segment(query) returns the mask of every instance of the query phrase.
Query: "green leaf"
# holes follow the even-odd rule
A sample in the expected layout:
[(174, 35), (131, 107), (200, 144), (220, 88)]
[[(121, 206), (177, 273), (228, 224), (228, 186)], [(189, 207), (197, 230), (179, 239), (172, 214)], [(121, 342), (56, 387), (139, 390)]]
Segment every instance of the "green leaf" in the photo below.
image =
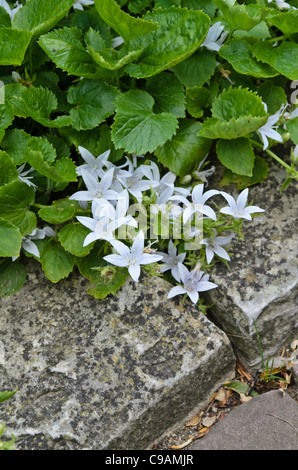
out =
[(7, 131), (1, 143), (1, 147), (10, 155), (16, 165), (20, 165), (26, 162), (26, 154), (28, 134), (24, 131), (20, 129), (14, 129)]
[(35, 213), (29, 210), (20, 208), (13, 210), (4, 212), (0, 212), (0, 216), (4, 218), (10, 222), (18, 228), (23, 236), (30, 234), (37, 226), (37, 218)]
[(276, 27), (286, 35), (289, 36), (287, 35), (298, 33), (298, 11), (296, 10), (292, 10), (287, 12), (283, 12), (270, 18), (269, 21), (272, 25)]
[(250, 30), (261, 21), (262, 17), (262, 10), (257, 8), (256, 10), (252, 10), (246, 5), (232, 5), (234, 2), (222, 0), (214, 0), (213, 2), (222, 12), (231, 30), (239, 29), (241, 25), (241, 29), (246, 31)]
[(203, 108), (206, 108), (210, 106), (212, 101), (212, 95), (210, 91), (206, 88), (202, 87), (194, 87), (186, 89), (186, 107), (189, 114), (193, 117), (198, 118), (202, 117), (204, 113)]
[(75, 106), (70, 112), (73, 127), (78, 130), (86, 130), (94, 128), (104, 121), (115, 112), (115, 101), (120, 93), (118, 89), (108, 84), (101, 80), (95, 80), (83, 79), (75, 86), (70, 88), (68, 92), (68, 101)]
[(291, 139), (297, 146), (298, 144), (298, 117), (295, 118), (288, 121), (287, 122), (287, 129), (290, 133)]
[(200, 10), (207, 14), (211, 19), (214, 15), (216, 10), (214, 3), (209, 0), (181, 0), (181, 7), (183, 8), (187, 8), (193, 10)]
[(258, 90), (258, 94), (262, 97), (262, 101), (265, 102), (268, 108), (268, 114), (271, 115), (277, 112), (281, 107), (283, 105), (287, 103), (287, 97), (285, 92), (283, 88), (279, 86), (275, 85), (269, 81), (265, 81), (262, 85), (259, 86)]
[(57, 100), (54, 94), (51, 90), (41, 87), (33, 87), (27, 88), (19, 84), (12, 84), (6, 86), (6, 97), (14, 115), (25, 118), (30, 117), (44, 126), (52, 128), (66, 126), (71, 124), (71, 118), (68, 116), (60, 116), (53, 120), (50, 119), (52, 113), (57, 107)]
[[(56, 152), (53, 146), (45, 138), (32, 136), (22, 131), (18, 133), (16, 129), (9, 137), (8, 141), (5, 142), (5, 148), (9, 149), (12, 143), (12, 149), (16, 149), (13, 143), (13, 138), (16, 134), (21, 142), (21, 150), (20, 154), (16, 148), (17, 154), (11, 153), (11, 155), (17, 159), (19, 163), (26, 160), (34, 169), (42, 175), (57, 182), (67, 182), (76, 181), (77, 177), (75, 164), (71, 158), (63, 157), (54, 162), (56, 156)], [(20, 158), (22, 154), (22, 159)]]
[(1, 5), (0, 10), (0, 25), (3, 26), (10, 28), (11, 28), (11, 19), (9, 14)]
[(154, 98), (155, 103), (153, 111), (158, 114), (164, 112), (172, 113), (175, 117), (180, 118), (185, 117), (185, 98), (184, 89), (182, 85), (172, 73), (164, 72), (147, 80), (147, 84), (146, 89), (150, 95)]
[(99, 72), (98, 67), (94, 62), (92, 58), (85, 49), (82, 43), (82, 32), (76, 28), (71, 28), (65, 27), (60, 29), (56, 29), (42, 36), (39, 40), (38, 44), (56, 65), (70, 75), (89, 78), (101, 78), (102, 74)]
[(41, 258), (42, 268), (45, 274), (52, 282), (57, 283), (62, 279), (68, 276), (73, 269), (74, 265), (75, 259), (71, 254), (67, 253), (63, 247), (59, 243), (54, 240), (50, 240), (44, 247), (41, 254)]
[(221, 138), (222, 139), (235, 139), (246, 136), (258, 129), (267, 122), (268, 117), (261, 99), (256, 93), (246, 89), (240, 88), (232, 88), (230, 87), (222, 92), (213, 102), (212, 107), (212, 118), (208, 118), (204, 121), (199, 135), (213, 139)]
[[(4, 297), (9, 296), (21, 289), (24, 284), (26, 277), (26, 272), (25, 267), (23, 264), (9, 260), (4, 260), (0, 265), (0, 297)], [(16, 392), (0, 392), (0, 403), (11, 397)]]
[(114, 295), (119, 288), (124, 284), (129, 275), (127, 268), (120, 268), (115, 266), (107, 265), (102, 257), (104, 256), (103, 251), (106, 245), (97, 241), (89, 255), (81, 258), (77, 258), (77, 263), (80, 273), (90, 281), (90, 285), (87, 291), (92, 296), (97, 299), (102, 299), (110, 294)]
[(4, 131), (10, 126), (13, 121), (14, 117), (13, 113), (12, 112), (9, 107), (4, 104), (0, 104), (0, 142), (3, 137), (5, 133)]
[(255, 157), (252, 144), (245, 138), (241, 137), (237, 139), (227, 140), (218, 140), (216, 147), (217, 155), (222, 164), (233, 172), (241, 175), (252, 176), (252, 172), (254, 164)]
[(178, 122), (176, 117), (169, 113), (156, 114), (153, 112), (154, 100), (147, 92), (139, 90), (131, 90), (126, 93), (120, 95), (116, 102), (117, 108), (115, 119), (112, 128), (112, 138), (116, 149), (123, 148), (128, 152), (138, 155), (148, 152), (152, 152), (160, 145), (164, 144), (175, 132), (178, 126)]
[(260, 61), (264, 62), (268, 64), (275, 69), (281, 74), (285, 76), (291, 80), (298, 80), (298, 44), (292, 41), (284, 41), (278, 46), (274, 48), (272, 43), (267, 41), (263, 41), (252, 46), (252, 52), (255, 57)]
[(203, 122), (201, 130), (199, 135), (210, 139), (235, 139), (239, 137), (244, 137), (255, 131), (264, 125), (267, 121), (267, 117), (262, 117), (245, 116), (231, 119), (228, 121), (222, 121), (215, 118), (208, 118)]
[(114, 296), (118, 289), (124, 285), (126, 281), (129, 276), (127, 268), (121, 268), (114, 266), (110, 266), (106, 268), (100, 268), (96, 276), (94, 275), (89, 279), (90, 283), (87, 293), (91, 295), (97, 299), (103, 299), (111, 294)]
[(158, 147), (154, 152), (160, 162), (180, 177), (190, 173), (199, 162), (205, 157), (209, 150), (211, 145), (211, 141), (197, 136), (202, 125), (199, 122), (191, 119), (185, 119), (180, 121), (180, 126), (175, 136), (161, 147)]
[(170, 8), (171, 6), (175, 6), (180, 7), (181, 5), (181, 0), (155, 0), (155, 9), (160, 8), (165, 8), (163, 9)]
[(13, 397), (17, 391), (18, 390), (16, 390), (11, 392), (9, 391), (0, 392), (0, 403), (2, 403), (7, 400)]
[(278, 72), (268, 65), (258, 61), (253, 57), (250, 44), (247, 41), (234, 39), (228, 44), (222, 47), (219, 52), (220, 56), (228, 61), (238, 73), (248, 75), (259, 78), (268, 78), (273, 77), (278, 75)]
[(238, 30), (234, 31), (233, 36), (240, 39), (242, 38), (246, 38), (251, 39), (251, 38), (262, 39), (267, 39), (271, 37), (269, 29), (265, 21), (261, 21), (260, 23), (255, 26), (251, 29), (247, 31), (242, 30)]
[(145, 20), (140, 18), (133, 17), (121, 10), (120, 6), (113, 0), (95, 0), (95, 5), (98, 12), (102, 19), (115, 31), (127, 41), (137, 37), (143, 35), (150, 33), (158, 28), (158, 24), (154, 24), (154, 22)]
[(50, 165), (45, 159), (41, 149), (37, 149), (35, 150), (31, 149), (27, 156), (27, 160), (30, 165), (38, 172), (42, 175), (54, 181), (59, 182), (72, 182), (77, 180), (76, 169), (75, 163), (72, 159), (68, 158), (62, 158), (58, 160), (54, 165)]
[(238, 393), (239, 394), (245, 394), (247, 391), (249, 387), (248, 384), (236, 380), (224, 384), (224, 387), (229, 390), (231, 390)]
[(106, 48), (105, 44), (98, 31), (95, 31), (90, 28), (85, 37), (87, 45), (87, 49), (89, 53), (95, 62), (101, 67), (111, 70), (117, 70), (121, 68), (135, 60), (139, 57), (143, 49), (141, 48), (136, 50), (129, 48), (131, 47), (124, 46), (119, 50), (112, 48)]
[(216, 66), (216, 56), (213, 52), (203, 48), (198, 51), (182, 62), (175, 67), (174, 68), (175, 74), (178, 78), (186, 87), (190, 88), (198, 86), (201, 86), (209, 80), (214, 73)]
[(137, 78), (146, 78), (157, 74), (185, 60), (195, 52), (204, 40), (208, 32), (210, 22), (209, 17), (200, 11), (194, 11), (173, 7), (167, 10), (159, 10), (151, 12), (147, 12), (144, 18), (157, 22), (160, 27), (158, 30), (135, 39), (130, 42), (130, 46), (134, 49), (144, 48), (138, 60), (138, 64), (129, 64), (125, 69), (130, 76)]
[(67, 251), (74, 255), (79, 257), (83, 257), (89, 254), (95, 243), (91, 243), (87, 246), (83, 247), (83, 244), (86, 237), (90, 232), (86, 227), (76, 221), (75, 223), (71, 223), (66, 225), (59, 231), (58, 238), (61, 244), (65, 249)]
[(257, 183), (261, 183), (267, 178), (269, 169), (266, 160), (261, 157), (256, 156), (254, 162), (253, 173), (251, 177), (241, 175), (237, 175), (233, 173), (229, 170), (225, 169), (222, 179), (220, 183), (220, 187), (228, 186), (232, 183), (237, 184), (237, 189), (242, 190)]
[(18, 228), (8, 221), (0, 217), (0, 257), (14, 257), (19, 255), (21, 247), (22, 236)]
[(0, 150), (0, 186), (4, 185), (11, 182), (12, 181), (18, 179), (18, 175), (15, 164), (13, 160), (7, 153)]
[(31, 31), (34, 37), (38, 36), (45, 33), (54, 27), (69, 11), (73, 4), (73, 0), (51, 0), (51, 3), (47, 0), (31, 0), (19, 9), (14, 18), (12, 25), (15, 28), (19, 30), (26, 30)]
[(224, 90), (214, 101), (212, 105), (212, 116), (220, 120), (225, 121), (235, 118), (239, 118), (245, 116), (267, 117), (262, 100), (257, 94), (247, 89), (230, 87)]
[[(27, 162), (41, 174), (50, 177), (50, 174), (60, 180), (64, 180), (67, 175), (71, 177), (70, 181), (75, 180), (75, 166), (73, 162), (63, 158), (59, 161), (56, 162), (54, 168), (49, 165), (54, 162), (56, 158), (56, 153), (55, 149), (48, 140), (41, 137), (33, 137), (21, 130), (17, 129), (14, 129), (8, 133), (2, 143), (2, 147), (9, 153), (17, 165)], [(61, 167), (65, 159), (67, 163), (67, 168)], [(68, 175), (63, 174), (68, 170)]]
[(68, 221), (74, 218), (75, 214), (79, 207), (78, 203), (67, 198), (63, 198), (65, 199), (61, 199), (53, 201), (52, 205), (40, 209), (38, 213), (39, 217), (40, 217), (45, 221), (51, 224), (60, 224)]
[(97, 241), (91, 252), (87, 256), (79, 258), (76, 261), (77, 265), (82, 276), (86, 277), (90, 281), (92, 279), (96, 279), (101, 277), (99, 273), (92, 268), (103, 267), (107, 265), (107, 264), (103, 257), (106, 253), (104, 253), (105, 245), (104, 241)]
[(22, 64), (25, 54), (30, 42), (33, 33), (26, 31), (20, 31), (16, 29), (2, 27), (0, 30), (0, 38), (1, 48), (0, 61), (0, 65), (14, 65), (18, 66)]
[(3, 214), (13, 211), (17, 209), (25, 209), (34, 203), (35, 197), (35, 192), (33, 188), (20, 181), (15, 181), (0, 187), (0, 213)]
[(151, 7), (151, 0), (129, 0), (128, 4), (128, 8), (131, 12), (135, 14), (139, 14), (143, 12), (145, 10)]

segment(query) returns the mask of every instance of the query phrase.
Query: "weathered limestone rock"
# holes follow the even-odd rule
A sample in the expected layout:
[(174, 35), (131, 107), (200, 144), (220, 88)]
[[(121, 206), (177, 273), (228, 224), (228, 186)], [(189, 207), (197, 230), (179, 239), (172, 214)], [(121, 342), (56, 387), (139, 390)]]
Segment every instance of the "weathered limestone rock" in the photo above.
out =
[(212, 290), (207, 296), (209, 302), (214, 304), (210, 312), (210, 318), (225, 331), (233, 344), (237, 356), (248, 369), (254, 369), (261, 366), (261, 356), (258, 344), (254, 322), (258, 330), (265, 362), (272, 356), (280, 354), (281, 347), (289, 346), (290, 342), (298, 337), (298, 312), (297, 289), (298, 278), (297, 199), (297, 184), (293, 183), (281, 194), (280, 189), (286, 175), (285, 171), (279, 166), (273, 165), (267, 180), (261, 185), (250, 188), (248, 201), (266, 210), (251, 222), (247, 221), (244, 225), (244, 241), (239, 241), (231, 251), (232, 259), (229, 264), (230, 270), (222, 263), (217, 265), (211, 275), (212, 281), (218, 284), (219, 288)]
[(161, 279), (144, 277), (139, 285), (130, 280), (115, 296), (99, 301), (86, 294), (87, 283), (81, 276), (74, 274), (57, 284), (53, 284), (44, 277), (38, 263), (31, 262), (26, 285), (16, 295), (0, 300), (0, 390), (18, 389), (16, 396), (0, 406), (0, 419), (16, 437), (18, 449), (48, 449), (52, 450), (75, 449), (143, 449), (204, 404), (223, 382), (232, 378), (234, 374), (235, 359), (228, 337), (213, 324), (188, 301), (182, 306), (181, 299), (170, 301), (166, 299), (169, 285)]

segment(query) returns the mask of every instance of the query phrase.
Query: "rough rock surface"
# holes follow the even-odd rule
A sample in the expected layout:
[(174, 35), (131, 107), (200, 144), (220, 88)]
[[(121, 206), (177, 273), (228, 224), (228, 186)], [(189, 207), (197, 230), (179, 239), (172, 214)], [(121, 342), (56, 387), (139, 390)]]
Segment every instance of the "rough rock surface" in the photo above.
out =
[(26, 285), (16, 295), (0, 300), (0, 390), (19, 389), (14, 397), (0, 406), (0, 419), (17, 438), (17, 448), (22, 450), (106, 449), (143, 449), (202, 405), (223, 382), (234, 377), (235, 358), (228, 338), (187, 300), (183, 306), (180, 299), (172, 301), (166, 300), (169, 285), (161, 279), (144, 277), (139, 285), (130, 280), (115, 296), (99, 301), (86, 294), (87, 281), (75, 274), (57, 284), (53, 284), (45, 278), (37, 262), (31, 261)]
[[(244, 241), (239, 241), (230, 251), (232, 259), (228, 268), (220, 262), (212, 272), (212, 281), (220, 286), (206, 295), (209, 302), (214, 304), (210, 312), (210, 318), (225, 331), (233, 344), (237, 356), (248, 369), (258, 368), (261, 364), (261, 355), (258, 343), (254, 321), (258, 331), (265, 362), (280, 351), (281, 346), (289, 346), (290, 341), (297, 338), (298, 330), (298, 260), (297, 217), (298, 213), (297, 194), (297, 183), (292, 183), (284, 192), (280, 193), (282, 183), (286, 177), (285, 171), (279, 166), (272, 165), (268, 178), (262, 184), (250, 188), (248, 202), (263, 208), (265, 212), (258, 215), (252, 222), (244, 221)], [(221, 206), (227, 205), (219, 199)], [(234, 197), (240, 193), (236, 189)]]

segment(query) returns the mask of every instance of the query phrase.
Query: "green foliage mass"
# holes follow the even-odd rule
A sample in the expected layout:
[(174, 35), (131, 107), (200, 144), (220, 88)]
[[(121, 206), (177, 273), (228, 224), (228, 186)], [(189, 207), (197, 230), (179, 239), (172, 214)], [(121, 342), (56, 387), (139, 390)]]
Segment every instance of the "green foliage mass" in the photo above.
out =
[[(93, 255), (94, 244), (82, 247), (88, 230), (76, 222), (76, 216), (89, 214), (76, 202), (68, 199), (80, 182), (75, 167), (83, 162), (77, 147), (83, 146), (95, 155), (111, 149), (110, 161), (122, 163), (126, 154), (144, 155), (157, 161), (161, 168), (169, 170), (182, 178), (193, 173), (212, 147), (222, 165), (226, 167), (225, 182), (237, 182), (239, 188), (262, 182), (269, 172), (257, 130), (265, 125), (269, 117), (286, 105), (291, 93), (290, 82), (298, 80), (298, 10), (279, 9), (275, 2), (219, 0), (131, 0), (127, 1), (95, 0), (94, 5), (78, 10), (73, 8), (74, 0), (29, 0), (11, 19), (9, 13), (0, 6), (0, 79), (5, 85), (0, 94), (0, 296), (10, 295), (24, 285), (26, 273), (20, 258), (22, 246), (26, 256), (35, 256), (26, 252), (23, 239), (39, 227), (50, 224), (57, 236), (36, 240), (43, 270), (50, 280), (57, 282), (68, 275), (76, 266), (90, 282), (89, 292), (98, 299), (116, 291), (125, 281), (128, 272), (118, 267), (106, 273), (102, 255)], [(277, 126), (284, 142), (298, 145), (298, 125), (296, 117), (287, 123), (281, 120)], [(221, 46), (213, 44), (220, 39), (220, 33), (210, 44), (210, 30), (220, 22), (224, 29)], [(18, 169), (23, 164), (26, 171), (32, 168), (30, 175), (36, 188), (20, 181)], [(296, 103), (288, 102), (293, 111)]]

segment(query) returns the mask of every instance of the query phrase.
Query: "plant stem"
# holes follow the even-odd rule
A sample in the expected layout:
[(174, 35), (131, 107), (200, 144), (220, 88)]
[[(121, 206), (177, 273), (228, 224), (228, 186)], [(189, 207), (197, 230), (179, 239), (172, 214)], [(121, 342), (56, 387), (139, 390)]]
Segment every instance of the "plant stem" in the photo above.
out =
[[(286, 163), (274, 153), (270, 150), (269, 149), (265, 149), (264, 151), (278, 162), (291, 173), (293, 172), (293, 169)], [(250, 138), (251, 143), (256, 146), (263, 149), (263, 145), (251, 139)]]
[(285, 37), (284, 35), (281, 36), (272, 38), (267, 41), (270, 42), (274, 42), (272, 43), (280, 41), (286, 38)]
[(46, 208), (50, 207), (48, 205), (44, 205), (36, 203), (33, 203), (32, 206), (37, 208), (39, 209)]

